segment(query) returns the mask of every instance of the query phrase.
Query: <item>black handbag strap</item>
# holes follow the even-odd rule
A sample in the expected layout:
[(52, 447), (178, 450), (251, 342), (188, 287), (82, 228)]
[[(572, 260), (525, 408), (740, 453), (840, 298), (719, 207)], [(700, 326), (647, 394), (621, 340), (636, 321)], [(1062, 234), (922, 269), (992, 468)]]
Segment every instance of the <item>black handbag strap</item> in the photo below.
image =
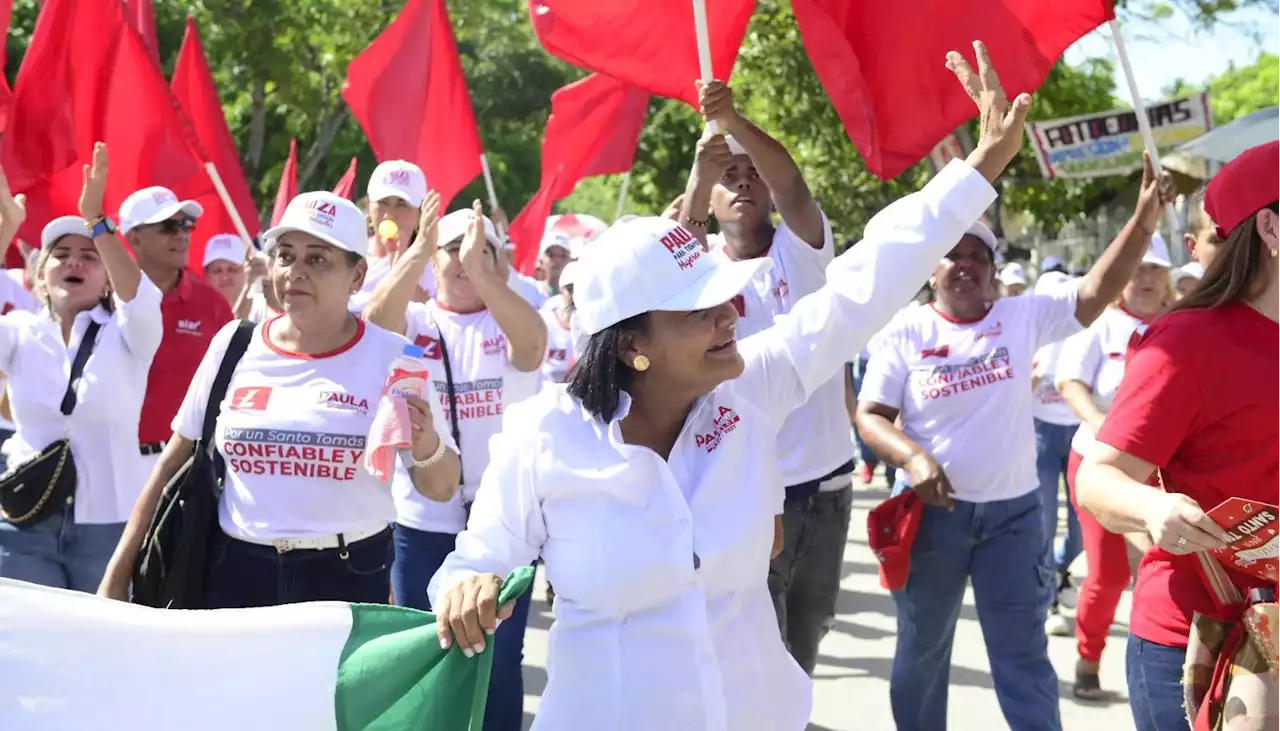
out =
[[(442, 359), (445, 371), (448, 401), (451, 424), (451, 433), (455, 444), (460, 454), (461, 450), (461, 443), (456, 401), (456, 393), (450, 360), (448, 349), (442, 332), (437, 325)], [(460, 462), (460, 484), (465, 484), (465, 476), (462, 472)]]
[(71, 366), (68, 384), (61, 403), (61, 413), (65, 416), (69, 416), (74, 410), (77, 400), (76, 388), (96, 343), (96, 337), (101, 325), (95, 321), (91, 321), (83, 334), (78, 350)]
[(254, 322), (247, 320), (240, 320), (224, 354), (211, 389), (202, 430), (202, 441), (206, 446), (212, 442), (217, 419), (219, 417), (221, 404), (225, 397), (230, 381), (239, 362), (246, 351), (256, 326)]

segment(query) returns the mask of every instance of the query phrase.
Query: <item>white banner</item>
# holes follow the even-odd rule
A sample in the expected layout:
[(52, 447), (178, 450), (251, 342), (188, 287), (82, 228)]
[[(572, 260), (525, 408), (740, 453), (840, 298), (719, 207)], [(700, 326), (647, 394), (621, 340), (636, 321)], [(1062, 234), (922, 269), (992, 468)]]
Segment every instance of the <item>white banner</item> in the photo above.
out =
[[(1046, 178), (1088, 178), (1128, 174), (1141, 168), (1144, 147), (1135, 112), (1131, 108), (1027, 124), (1041, 170)], [(1163, 153), (1203, 134), (1212, 128), (1208, 92), (1203, 92), (1164, 101), (1147, 106), (1147, 114), (1158, 149)]]

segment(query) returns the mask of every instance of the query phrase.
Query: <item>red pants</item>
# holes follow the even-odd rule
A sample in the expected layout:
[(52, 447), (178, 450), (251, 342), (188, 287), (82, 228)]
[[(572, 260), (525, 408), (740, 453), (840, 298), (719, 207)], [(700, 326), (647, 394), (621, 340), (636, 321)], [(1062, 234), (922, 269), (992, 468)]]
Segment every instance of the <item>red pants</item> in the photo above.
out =
[(1088, 569), (1088, 573), (1079, 589), (1076, 610), (1076, 633), (1078, 652), (1081, 659), (1095, 663), (1099, 662), (1120, 601), (1131, 580), (1127, 544), (1123, 536), (1106, 530), (1089, 512), (1080, 509), (1076, 497), (1075, 477), (1083, 457), (1073, 450), (1069, 455), (1067, 477), (1070, 498), (1076, 507)]

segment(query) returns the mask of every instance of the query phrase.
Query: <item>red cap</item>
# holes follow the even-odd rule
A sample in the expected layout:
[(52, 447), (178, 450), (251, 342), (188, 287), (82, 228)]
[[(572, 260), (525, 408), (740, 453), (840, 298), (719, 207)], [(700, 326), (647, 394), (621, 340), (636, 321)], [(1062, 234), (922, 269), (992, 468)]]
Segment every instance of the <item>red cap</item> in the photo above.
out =
[(1280, 198), (1280, 141), (1274, 141), (1246, 150), (1223, 167), (1208, 184), (1204, 199), (1205, 211), (1215, 224), (1217, 237), (1224, 239), (1247, 218)]
[(898, 590), (906, 584), (909, 572), (911, 549), (917, 533), (924, 505), (914, 492), (909, 489), (899, 495), (885, 500), (868, 514), (867, 524), (869, 545), (880, 562), (880, 583), (885, 589)]

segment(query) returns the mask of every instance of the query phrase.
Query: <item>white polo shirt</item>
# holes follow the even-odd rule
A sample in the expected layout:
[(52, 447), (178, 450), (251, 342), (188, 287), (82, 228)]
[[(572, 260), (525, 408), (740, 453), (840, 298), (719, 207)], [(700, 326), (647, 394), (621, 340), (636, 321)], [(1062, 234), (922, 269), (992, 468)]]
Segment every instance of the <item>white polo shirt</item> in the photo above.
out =
[(422, 497), (407, 481), (407, 475), (398, 470), (393, 480), (398, 522), (408, 527), (428, 532), (457, 533), (465, 526), (466, 518), (462, 503), (474, 500), (483, 474), (489, 463), (489, 440), (502, 429), (502, 417), (506, 408), (535, 394), (540, 387), (541, 371), (521, 372), (512, 366), (507, 355), (507, 338), (488, 309), (470, 313), (458, 313), (447, 310), (434, 299), (427, 303), (411, 303), (406, 313), (406, 337), (423, 348), (439, 399), (434, 415), (442, 429), (449, 430), (452, 417), (448, 395), (450, 391), (442, 359), (441, 336), (448, 351), (458, 423), (460, 456), (463, 476), (463, 486), (449, 503), (441, 503)]
[(557, 592), (556, 619), (547, 662), (554, 675), (539, 706), (539, 725), (558, 731), (774, 731), (803, 728), (810, 715), (812, 684), (784, 648), (764, 576), (773, 539), (773, 517), (783, 509), (777, 443), (778, 429), (887, 322), (995, 196), (990, 184), (962, 163), (952, 163), (922, 191), (895, 202), (866, 226), (866, 239), (828, 267), (829, 286), (795, 304), (792, 317), (739, 343), (745, 371), (696, 401), (667, 459), (623, 440), (619, 423), (632, 404), (623, 392), (618, 413), (607, 423), (589, 414), (558, 385), (510, 411), (505, 430), (493, 440), (492, 459), (467, 526), (427, 589), (433, 604), (458, 581), (479, 573), (503, 575), (540, 557)]
[[(396, 519), (390, 488), (364, 468), (366, 444), (391, 363), (408, 342), (402, 337), (360, 320), (355, 338), (334, 352), (316, 355), (294, 354), (275, 345), (269, 334), (278, 317), (259, 324), (232, 378), (215, 427), (215, 444), (227, 463), (227, 477), (219, 507), (219, 525), (231, 537), (254, 540), (296, 539), (377, 530)], [(192, 441), (200, 438), (210, 390), (237, 323), (232, 321), (217, 334), (200, 365), (173, 423), (174, 432)], [(453, 444), (446, 425), (437, 418), (435, 430), (448, 447)], [(432, 377), (436, 377), (436, 364), (427, 363)]]
[[(8, 269), (5, 277), (0, 277), (0, 317), (15, 311), (38, 312), (41, 307), (32, 294), (25, 287), (22, 282), (24, 274), (23, 269)], [(12, 422), (0, 417), (0, 429), (12, 431), (16, 428)], [(4, 389), (6, 382), (3, 373), (0, 373), (0, 390)]]
[[(74, 513), (77, 524), (109, 524), (126, 522), (150, 473), (148, 461), (139, 453), (137, 432), (149, 369), (164, 333), (160, 304), (163, 295), (143, 273), (134, 299), (125, 303), (116, 298), (113, 314), (98, 306), (75, 316), (69, 345), (64, 344), (61, 329), (48, 312), (14, 311), (0, 318), (0, 370), (8, 375), (16, 433), (4, 446), (11, 467), (31, 458), (57, 439), (69, 438), (77, 473)], [(78, 384), (76, 406), (69, 418), (62, 415), (60, 408), (70, 375), (70, 368), (90, 320), (100, 323), (95, 345)]]
[[(735, 303), (740, 315), (736, 328), (737, 337), (741, 339), (763, 331), (773, 326), (778, 316), (788, 313), (801, 298), (819, 290), (826, 282), (825, 268), (834, 259), (834, 242), (829, 222), (823, 213), (823, 244), (821, 249), (815, 249), (797, 236), (782, 222), (777, 226), (769, 249), (765, 255), (775, 263), (771, 269), (756, 275)], [(810, 401), (792, 413), (780, 430), (777, 452), (784, 486), (798, 485), (824, 476), (852, 459), (853, 451), (844, 396), (844, 375), (841, 371), (817, 389)], [(722, 234), (708, 235), (708, 243), (714, 255), (723, 261), (728, 259)], [(851, 349), (846, 360), (852, 361), (859, 351)], [(847, 485), (837, 483), (832, 487), (839, 489)]]
[(1031, 382), (1031, 365), (1034, 352), (1044, 345), (1064, 338), (1082, 329), (1075, 316), (1077, 286), (997, 300), (982, 319), (966, 322), (950, 320), (931, 305), (911, 309), (893, 324), (870, 362), (860, 399), (900, 410), (904, 434), (927, 450), (944, 469), (959, 499), (978, 503), (1016, 498), (1037, 488)]
[(561, 321), (557, 311), (563, 306), (563, 299), (559, 296), (553, 296), (543, 306), (539, 313), (546, 325), (548, 334), (547, 351), (542, 365), (543, 385), (562, 383), (576, 361), (576, 349), (571, 317), (568, 326)]
[[(1119, 307), (1109, 307), (1089, 328), (1065, 340), (1057, 361), (1055, 379), (1059, 385), (1069, 381), (1079, 381), (1091, 389), (1094, 403), (1104, 415), (1111, 405), (1124, 374), (1127, 349), (1134, 334), (1145, 332), (1147, 325), (1144, 320), (1131, 314)], [(1071, 443), (1072, 451), (1085, 455), (1095, 442), (1094, 427), (1082, 421)]]

